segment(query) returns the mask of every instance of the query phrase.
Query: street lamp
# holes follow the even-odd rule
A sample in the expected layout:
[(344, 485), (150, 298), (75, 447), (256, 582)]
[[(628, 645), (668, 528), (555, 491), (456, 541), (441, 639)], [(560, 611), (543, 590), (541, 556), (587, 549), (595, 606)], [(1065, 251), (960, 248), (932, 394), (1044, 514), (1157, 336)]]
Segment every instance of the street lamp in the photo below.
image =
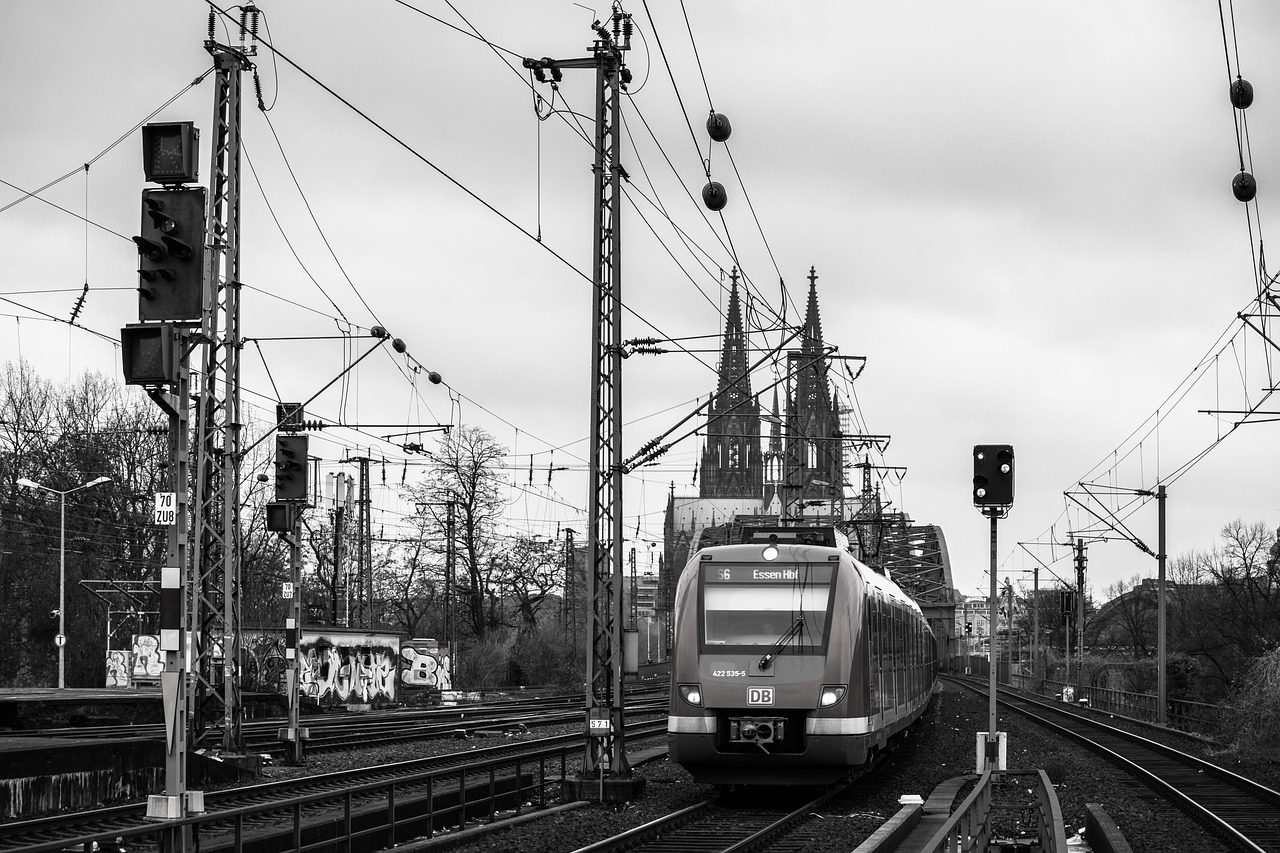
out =
[(113, 478), (103, 476), (69, 490), (57, 490), (25, 478), (18, 479), (17, 484), (22, 487), (47, 491), (60, 496), (60, 543), (59, 606), (58, 610), (59, 626), (55, 643), (58, 649), (58, 689), (65, 689), (65, 647), (66, 643), (65, 624), (65, 587), (66, 583), (65, 558), (65, 502), (68, 494), (108, 482)]

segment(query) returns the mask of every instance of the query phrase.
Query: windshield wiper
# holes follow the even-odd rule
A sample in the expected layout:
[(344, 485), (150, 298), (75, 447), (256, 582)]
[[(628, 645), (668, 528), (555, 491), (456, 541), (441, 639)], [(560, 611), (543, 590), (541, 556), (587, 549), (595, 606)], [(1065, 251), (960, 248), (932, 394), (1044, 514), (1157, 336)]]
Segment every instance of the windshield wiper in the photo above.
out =
[(799, 614), (791, 625), (778, 639), (759, 661), (758, 665), (761, 670), (768, 669), (773, 659), (800, 631), (804, 626), (805, 621), (803, 614)]

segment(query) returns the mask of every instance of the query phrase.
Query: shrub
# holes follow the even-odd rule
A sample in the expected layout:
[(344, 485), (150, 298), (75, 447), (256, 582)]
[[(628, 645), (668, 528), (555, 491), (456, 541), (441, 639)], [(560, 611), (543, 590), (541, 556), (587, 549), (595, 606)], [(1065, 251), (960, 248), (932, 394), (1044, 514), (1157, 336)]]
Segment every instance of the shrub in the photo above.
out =
[(1224, 714), (1224, 731), (1228, 736), (1231, 750), (1243, 759), (1249, 757), (1256, 759), (1280, 759), (1280, 648), (1276, 648), (1254, 660), (1243, 677), (1238, 680), (1236, 691)]

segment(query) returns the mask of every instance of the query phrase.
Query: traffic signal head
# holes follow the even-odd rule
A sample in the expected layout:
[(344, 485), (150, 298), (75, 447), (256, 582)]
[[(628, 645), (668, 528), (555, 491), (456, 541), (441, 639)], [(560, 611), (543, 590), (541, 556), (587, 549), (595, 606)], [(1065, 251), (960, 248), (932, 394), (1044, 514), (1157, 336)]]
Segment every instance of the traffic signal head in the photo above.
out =
[(977, 507), (999, 507), (1008, 506), (1013, 503), (1014, 489), (1014, 455), (1012, 445), (979, 445), (974, 447), (973, 503)]
[(205, 206), (206, 192), (202, 186), (167, 190), (149, 189), (142, 192), (141, 234), (132, 238), (139, 248), (139, 320), (144, 321), (154, 320), (200, 322), (204, 310)]
[(308, 497), (307, 480), (308, 436), (304, 434), (278, 434), (276, 435), (275, 478), (275, 496), (277, 501), (306, 501)]
[(122, 364), (126, 384), (148, 386), (171, 385), (178, 380), (178, 364), (174, 357), (175, 337), (173, 327), (168, 324), (128, 325), (121, 330)]
[(166, 184), (190, 183), (197, 181), (199, 131), (192, 122), (170, 122), (144, 125), (142, 129), (144, 178), (148, 182)]
[(297, 518), (297, 508), (295, 504), (277, 501), (268, 503), (265, 508), (266, 518), (266, 527), (268, 531), (285, 533), (292, 532)]

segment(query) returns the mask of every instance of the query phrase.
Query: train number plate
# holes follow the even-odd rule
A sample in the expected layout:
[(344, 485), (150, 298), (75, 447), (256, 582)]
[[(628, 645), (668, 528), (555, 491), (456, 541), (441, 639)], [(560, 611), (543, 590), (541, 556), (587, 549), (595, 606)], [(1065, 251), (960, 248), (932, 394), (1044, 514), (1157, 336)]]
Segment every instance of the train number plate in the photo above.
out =
[(774, 704), (774, 688), (770, 687), (749, 687), (747, 693), (747, 705), (754, 705), (758, 706), (763, 705), (770, 706)]

